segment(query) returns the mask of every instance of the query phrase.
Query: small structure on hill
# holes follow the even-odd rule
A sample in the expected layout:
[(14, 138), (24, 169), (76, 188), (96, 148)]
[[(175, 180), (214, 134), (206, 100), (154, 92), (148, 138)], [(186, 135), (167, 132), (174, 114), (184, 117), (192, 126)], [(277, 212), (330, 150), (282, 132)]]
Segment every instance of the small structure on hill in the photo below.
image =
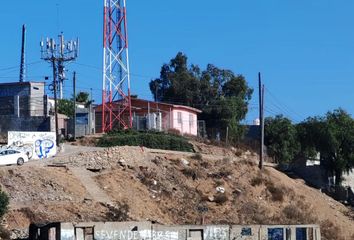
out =
[[(133, 120), (133, 128), (137, 130), (146, 130), (167, 131), (172, 129), (181, 133), (182, 134), (187, 134), (197, 136), (198, 132), (198, 115), (202, 110), (187, 106), (164, 103), (132, 98), (131, 101)], [(95, 108), (96, 118), (96, 132), (102, 132), (102, 105), (100, 105)], [(122, 118), (128, 118), (129, 114), (124, 112)], [(112, 114), (119, 114), (119, 105), (117, 102), (117, 111)], [(112, 128), (118, 128), (121, 126), (117, 125)]]

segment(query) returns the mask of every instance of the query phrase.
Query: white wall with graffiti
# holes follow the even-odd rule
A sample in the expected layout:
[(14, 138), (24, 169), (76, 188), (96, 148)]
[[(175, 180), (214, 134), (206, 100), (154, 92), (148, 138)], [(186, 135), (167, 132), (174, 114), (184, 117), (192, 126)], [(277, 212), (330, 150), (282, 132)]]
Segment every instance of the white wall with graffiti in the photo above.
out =
[(56, 137), (55, 132), (28, 132), (8, 131), (8, 148), (16, 149), (27, 153), (30, 159), (42, 159), (54, 156), (57, 152), (56, 143)]

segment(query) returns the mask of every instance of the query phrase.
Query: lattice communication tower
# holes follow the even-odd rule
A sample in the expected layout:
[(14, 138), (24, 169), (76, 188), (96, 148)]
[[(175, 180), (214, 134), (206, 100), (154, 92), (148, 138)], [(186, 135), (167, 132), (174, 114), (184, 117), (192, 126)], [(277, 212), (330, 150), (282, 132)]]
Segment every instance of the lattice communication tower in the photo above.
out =
[(115, 128), (120, 128), (127, 129), (132, 127), (132, 114), (131, 107), (130, 84), (129, 54), (128, 47), (127, 15), (126, 14), (126, 0), (104, 0), (104, 20), (103, 45), (104, 49), (103, 56), (103, 77), (102, 112), (102, 132), (108, 132)]

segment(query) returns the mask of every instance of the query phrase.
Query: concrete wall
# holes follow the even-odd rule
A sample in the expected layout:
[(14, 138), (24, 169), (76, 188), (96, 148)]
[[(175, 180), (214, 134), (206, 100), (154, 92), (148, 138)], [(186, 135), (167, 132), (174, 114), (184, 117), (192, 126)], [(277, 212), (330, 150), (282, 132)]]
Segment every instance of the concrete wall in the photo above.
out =
[[(40, 228), (40, 236), (36, 236), (38, 229), (32, 229), (30, 239), (37, 240), (90, 240), (94, 238), (96, 240), (268, 240), (272, 239), (301, 240), (321, 240), (320, 230), (318, 225), (235, 225), (192, 225), (168, 226), (157, 224), (153, 224), (150, 222), (111, 222), (101, 223), (89, 222), (87, 223), (61, 223), (60, 226), (51, 224)], [(86, 238), (82, 236), (86, 233)]]
[(7, 143), (7, 132), (10, 131), (50, 131), (51, 126), (50, 122), (50, 118), (46, 117), (28, 117), (18, 118), (14, 116), (1, 116), (0, 114), (0, 134), (6, 141)]
[(60, 230), (61, 240), (87, 240), (83, 238), (75, 238), (75, 234), (77, 236), (81, 234), (79, 233), (87, 228), (94, 228), (94, 239), (97, 240), (137, 240), (144, 239), (146, 240), (151, 239), (151, 234), (152, 224), (149, 222), (107, 222), (105, 223), (89, 222), (87, 223), (80, 223), (76, 224), (70, 223), (61, 223)]
[(12, 97), (16, 95), (23, 96), (29, 96), (30, 94), (30, 86), (29, 82), (23, 83), (19, 83), (12, 83), (4, 84), (0, 84), (0, 97)]
[(26, 82), (22, 83), (16, 83), (0, 84), (0, 115), (14, 115), (22, 117), (31, 116), (46, 116), (46, 100), (44, 88), (44, 83), (38, 82)]
[(29, 106), (30, 116), (44, 116), (46, 111), (46, 100), (44, 88), (44, 83), (31, 83), (30, 91)]
[(56, 136), (55, 132), (35, 132), (13, 131), (8, 131), (8, 146), (14, 147), (27, 153), (30, 159), (41, 159), (49, 157), (56, 155), (57, 150), (56, 147)]

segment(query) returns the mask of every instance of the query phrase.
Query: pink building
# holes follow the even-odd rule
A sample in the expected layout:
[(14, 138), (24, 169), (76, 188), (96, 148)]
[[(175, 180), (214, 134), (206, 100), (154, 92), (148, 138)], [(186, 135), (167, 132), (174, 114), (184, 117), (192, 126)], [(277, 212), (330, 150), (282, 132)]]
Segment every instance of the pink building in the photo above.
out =
[[(196, 136), (198, 135), (198, 119), (197, 115), (202, 112), (201, 110), (187, 106), (170, 104), (166, 103), (159, 103), (151, 101), (133, 98), (131, 99), (132, 105), (133, 123), (133, 127), (138, 130), (147, 129), (153, 129), (161, 131), (167, 131), (171, 129), (176, 129), (182, 134), (188, 134)], [(101, 130), (102, 122), (102, 105), (100, 105), (95, 108), (96, 116), (96, 132), (99, 132)]]
[(200, 110), (193, 108), (185, 106), (177, 105), (173, 105), (172, 104), (173, 108), (171, 115), (173, 116), (172, 123), (172, 128), (175, 129), (179, 130), (182, 134), (188, 134), (197, 136), (198, 132), (198, 126), (197, 122), (198, 122), (197, 114), (202, 112)]

